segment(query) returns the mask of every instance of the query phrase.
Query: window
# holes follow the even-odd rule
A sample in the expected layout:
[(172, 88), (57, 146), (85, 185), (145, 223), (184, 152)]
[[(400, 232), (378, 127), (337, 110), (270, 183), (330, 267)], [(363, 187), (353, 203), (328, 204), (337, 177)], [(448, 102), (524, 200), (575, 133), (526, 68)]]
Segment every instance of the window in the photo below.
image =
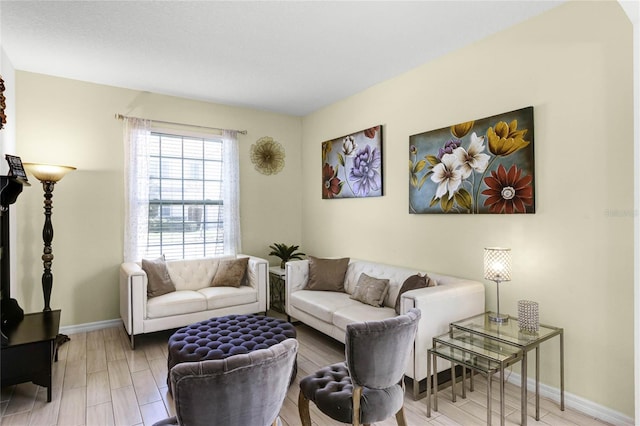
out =
[(221, 135), (197, 134), (184, 131), (152, 129), (150, 120), (133, 117), (124, 117), (125, 171), (125, 195), (124, 262), (134, 262), (163, 255), (168, 259), (184, 259), (228, 254), (235, 255), (241, 250), (239, 203), (239, 191), (237, 131), (223, 130)]
[(149, 180), (148, 234), (146, 253), (152, 257), (164, 254), (166, 258), (174, 259), (203, 257), (224, 254), (224, 233), (222, 179), (223, 162), (222, 151), (223, 142), (221, 138), (210, 138), (190, 137), (152, 131), (149, 138)]

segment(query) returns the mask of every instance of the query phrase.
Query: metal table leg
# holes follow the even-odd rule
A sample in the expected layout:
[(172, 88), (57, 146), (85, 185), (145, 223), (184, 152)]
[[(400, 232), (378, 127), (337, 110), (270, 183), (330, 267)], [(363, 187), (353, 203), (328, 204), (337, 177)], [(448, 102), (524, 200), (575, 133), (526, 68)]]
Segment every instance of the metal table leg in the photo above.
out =
[(438, 411), (438, 400), (437, 396), (438, 390), (437, 366), (437, 356), (434, 351), (433, 356), (433, 362), (434, 368), (433, 368), (436, 373), (432, 375), (433, 381), (433, 395), (434, 399), (433, 403), (434, 411)]
[(523, 426), (527, 426), (527, 353), (523, 349), (523, 354), (521, 362), (521, 424)]
[(451, 363), (451, 380), (452, 398), (452, 402), (456, 403), (456, 389), (455, 391), (456, 386), (455, 373), (455, 364), (452, 360)]
[(470, 373), (470, 391), (473, 392), (474, 390), (474, 370), (471, 370)]
[(500, 417), (500, 422), (501, 426), (505, 426), (505, 410), (504, 395), (505, 391), (504, 380), (504, 367), (502, 364), (500, 367)]
[[(431, 372), (431, 355), (430, 351), (428, 351), (427, 358), (427, 383), (426, 396), (427, 402), (426, 400), (427, 406), (427, 417), (431, 417), (431, 387), (432, 383)], [(413, 382), (417, 381), (415, 378)]]
[(491, 425), (492, 407), (492, 394), (491, 390), (492, 386), (492, 376), (489, 372), (487, 375), (487, 425)]
[(565, 408), (564, 399), (564, 335), (562, 329), (559, 336), (560, 340), (560, 370), (561, 400), (561, 404), (560, 406), (562, 412)]
[(536, 410), (536, 421), (540, 421), (539, 398), (539, 374), (540, 352), (540, 348), (538, 344), (535, 350), (536, 361), (535, 368), (536, 369), (535, 374), (535, 390), (536, 394), (535, 398)]
[(462, 367), (462, 398), (465, 399), (466, 399), (466, 391), (465, 387), (466, 381), (466, 368), (463, 364)]

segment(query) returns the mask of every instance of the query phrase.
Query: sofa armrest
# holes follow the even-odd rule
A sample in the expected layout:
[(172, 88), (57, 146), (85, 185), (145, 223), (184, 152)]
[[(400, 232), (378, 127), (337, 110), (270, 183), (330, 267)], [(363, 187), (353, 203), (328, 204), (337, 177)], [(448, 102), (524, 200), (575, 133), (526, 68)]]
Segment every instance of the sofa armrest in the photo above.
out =
[(146, 311), (147, 291), (147, 276), (138, 263), (128, 262), (130, 263), (123, 263), (120, 268), (120, 313), (127, 333), (133, 335), (142, 333), (143, 329), (143, 320)]
[(285, 264), (285, 310), (288, 314), (290, 311), (289, 305), (290, 301), (290, 295), (295, 292), (304, 289), (307, 284), (309, 276), (309, 262), (306, 258), (305, 260), (300, 260), (290, 261)]
[(432, 287), (424, 288), (408, 291), (402, 294), (400, 308), (402, 314), (406, 313), (410, 309), (415, 307), (421, 310), (422, 314), (418, 327), (415, 343), (416, 352), (414, 370), (420, 380), (426, 377), (426, 362), (427, 350), (432, 347), (432, 338), (445, 333), (449, 330), (449, 324), (456, 321), (485, 312), (485, 292), (484, 285), (476, 281), (461, 279), (455, 279), (445, 284)]
[(260, 310), (266, 312), (269, 308), (268, 285), (268, 261), (262, 258), (246, 255), (239, 254), (238, 257), (248, 257), (249, 259), (247, 267), (247, 284), (258, 290), (258, 301), (260, 305)]

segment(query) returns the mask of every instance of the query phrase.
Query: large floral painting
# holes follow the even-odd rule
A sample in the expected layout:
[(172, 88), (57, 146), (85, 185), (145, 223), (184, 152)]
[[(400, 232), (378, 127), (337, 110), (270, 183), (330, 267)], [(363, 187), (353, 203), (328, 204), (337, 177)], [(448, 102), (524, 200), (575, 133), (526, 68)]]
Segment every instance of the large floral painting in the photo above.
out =
[(449, 127), (410, 136), (409, 157), (409, 212), (418, 214), (429, 213), (483, 213), (506, 214), (535, 212), (534, 169), (534, 145), (533, 106), (522, 109), (490, 117), (458, 124)]
[(374, 127), (352, 134), (328, 141), (322, 143), (322, 199), (375, 197), (383, 195), (382, 154), (382, 125)]

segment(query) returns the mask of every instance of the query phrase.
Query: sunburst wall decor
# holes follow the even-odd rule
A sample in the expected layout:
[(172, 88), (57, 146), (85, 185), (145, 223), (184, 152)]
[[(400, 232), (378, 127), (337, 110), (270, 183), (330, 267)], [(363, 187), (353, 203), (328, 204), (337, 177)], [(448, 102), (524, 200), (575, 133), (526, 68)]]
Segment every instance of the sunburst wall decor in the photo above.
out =
[(273, 175), (279, 173), (284, 168), (285, 162), (285, 151), (281, 144), (270, 137), (261, 137), (256, 143), (251, 145), (251, 160), (257, 171), (265, 175)]

